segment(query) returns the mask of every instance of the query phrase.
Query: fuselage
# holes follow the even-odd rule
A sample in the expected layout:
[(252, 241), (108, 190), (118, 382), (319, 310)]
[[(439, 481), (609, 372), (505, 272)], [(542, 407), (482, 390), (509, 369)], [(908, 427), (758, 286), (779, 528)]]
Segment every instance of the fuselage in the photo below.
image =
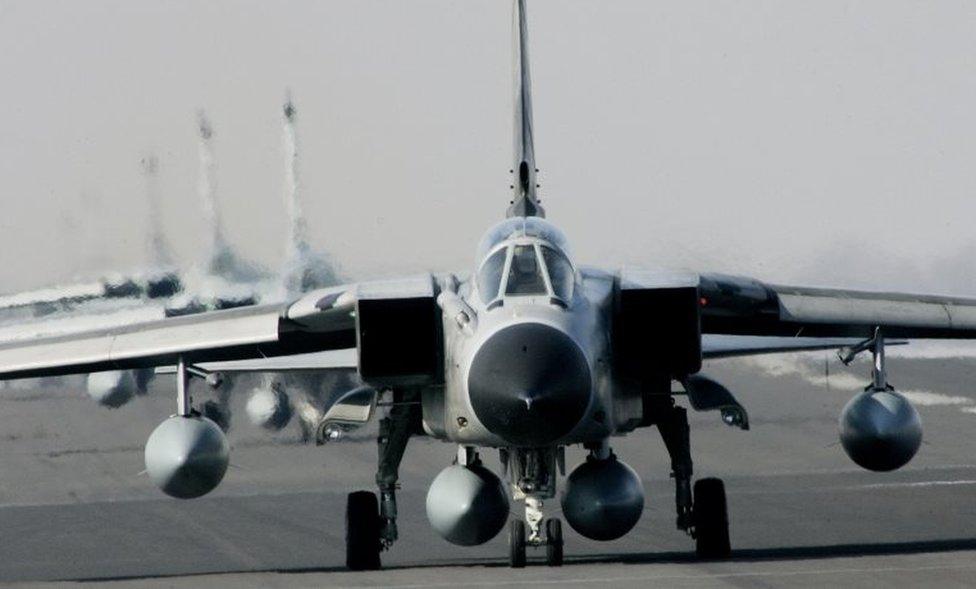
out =
[(615, 384), (610, 345), (610, 334), (614, 287), (613, 276), (604, 273), (581, 271), (570, 262), (564, 239), (555, 227), (539, 218), (512, 218), (491, 229), (479, 248), (478, 266), (470, 279), (460, 283), (455, 292), (444, 292), (438, 300), (444, 312), (445, 382), (443, 393), (443, 438), (462, 444), (502, 447), (540, 447), (598, 441), (616, 433), (633, 429), (641, 415), (640, 397)]

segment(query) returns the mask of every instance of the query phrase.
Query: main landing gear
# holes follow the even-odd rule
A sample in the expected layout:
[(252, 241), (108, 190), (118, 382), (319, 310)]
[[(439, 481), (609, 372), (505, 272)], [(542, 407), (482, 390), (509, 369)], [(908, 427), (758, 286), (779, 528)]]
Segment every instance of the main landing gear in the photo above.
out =
[(510, 522), (509, 535), (509, 563), (512, 568), (523, 568), (526, 564), (526, 554), (529, 547), (546, 549), (546, 565), (555, 567), (562, 566), (564, 557), (562, 523), (558, 518), (545, 518), (543, 512), (544, 501), (554, 497), (556, 485), (556, 468), (558, 463), (560, 471), (564, 470), (562, 448), (544, 448), (540, 449), (517, 449), (501, 451), (503, 467), (511, 483), (514, 500), (525, 502), (525, 520), (516, 519)]
[[(396, 391), (390, 412), (379, 424), (377, 484), (380, 492), (360, 491), (349, 494), (346, 515), (346, 562), (350, 570), (371, 570), (381, 567), (380, 552), (390, 548), (397, 539), (397, 507), (398, 469), (410, 436), (421, 431), (420, 407), (413, 393)], [(647, 415), (654, 417), (648, 425), (657, 425), (670, 457), (675, 486), (676, 526), (695, 538), (697, 555), (708, 560), (730, 557), (729, 524), (724, 484), (718, 478), (704, 478), (692, 484), (693, 468), (690, 452), (689, 428), (686, 409), (676, 406), (669, 395), (647, 397)], [(636, 473), (617, 461), (605, 442), (589, 447), (590, 457), (567, 480), (567, 491), (563, 499), (564, 515), (577, 532), (597, 540), (611, 540), (628, 532), (636, 522), (643, 507), (643, 491)], [(528, 548), (544, 548), (548, 566), (562, 566), (564, 558), (563, 521), (544, 517), (544, 503), (555, 496), (557, 473), (565, 473), (563, 448), (554, 448), (513, 448), (500, 450), (503, 467), (515, 500), (524, 502), (525, 516), (509, 523), (509, 563), (514, 569), (526, 566)], [(484, 542), (475, 538), (485, 530), (476, 526), (468, 531), (458, 527), (459, 539), (455, 543), (466, 545)], [(604, 493), (612, 491), (613, 501), (604, 497), (598, 502), (609, 508), (601, 515), (578, 507), (594, 505), (592, 493)], [(461, 447), (458, 459), (460, 465), (479, 465), (474, 448)], [(478, 489), (488, 489), (492, 486), (474, 473), (471, 479)], [(503, 507), (498, 520), (489, 537), (494, 535), (503, 524), (507, 509)], [(620, 489), (630, 489), (630, 503), (621, 503)]]
[(656, 417), (654, 423), (658, 428), (671, 459), (672, 477), (675, 481), (676, 498), (677, 528), (689, 533), (696, 540), (696, 554), (704, 559), (724, 559), (731, 555), (727, 506), (724, 484), (719, 478), (701, 478), (692, 486), (693, 465), (690, 452), (690, 431), (687, 419), (687, 412), (684, 408), (676, 406), (671, 396), (648, 396), (647, 402), (653, 404), (647, 413)]
[(394, 391), (392, 405), (387, 417), (380, 421), (378, 441), (378, 467), (376, 477), (379, 495), (370, 491), (359, 491), (348, 494), (346, 516), (346, 565), (351, 570), (375, 570), (381, 567), (380, 551), (390, 548), (398, 538), (396, 492), (398, 486), (398, 469), (411, 434), (422, 431), (420, 406), (416, 394), (410, 391)]

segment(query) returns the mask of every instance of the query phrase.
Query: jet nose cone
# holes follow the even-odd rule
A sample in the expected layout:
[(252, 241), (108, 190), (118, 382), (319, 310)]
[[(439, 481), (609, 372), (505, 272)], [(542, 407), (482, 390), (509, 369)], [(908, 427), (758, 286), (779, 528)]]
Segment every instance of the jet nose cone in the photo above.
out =
[(591, 388), (591, 374), (585, 357), (577, 344), (562, 331), (539, 323), (522, 323), (501, 329), (485, 341), (474, 356), (468, 378), (468, 388), (471, 402), (477, 417), (489, 430), (514, 444), (526, 446), (547, 445), (568, 434), (581, 420), (590, 402)]

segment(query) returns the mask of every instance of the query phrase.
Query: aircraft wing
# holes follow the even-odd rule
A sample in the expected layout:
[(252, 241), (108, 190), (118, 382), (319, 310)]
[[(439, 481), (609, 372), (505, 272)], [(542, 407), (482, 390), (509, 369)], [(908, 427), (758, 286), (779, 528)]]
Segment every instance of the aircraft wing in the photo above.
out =
[(940, 296), (772, 285), (748, 278), (715, 274), (702, 274), (699, 278), (702, 334), (729, 334), (759, 336), (832, 337), (870, 338), (875, 327), (881, 327), (886, 338), (941, 338), (976, 339), (976, 299)]
[[(248, 365), (244, 363), (232, 367), (241, 370), (271, 370), (282, 368), (266, 359), (275, 357), (356, 348), (360, 338), (360, 328), (368, 322), (371, 333), (380, 333), (384, 317), (408, 315), (428, 326), (435, 325), (424, 312), (433, 312), (437, 288), (432, 275), (411, 278), (344, 285), (312, 291), (289, 304), (258, 306), (211, 312), (55, 337), (29, 339), (0, 345), (0, 378), (8, 379), (172, 365), (181, 357), (189, 363), (265, 360)], [(403, 320), (389, 329), (405, 328), (404, 338), (418, 337)], [(310, 367), (312, 359), (304, 356), (301, 368)], [(369, 358), (382, 356), (377, 352)]]
[[(357, 350), (353, 348), (338, 350), (295, 354), (291, 355), (237, 360), (195, 362), (196, 367), (207, 372), (233, 373), (250, 372), (272, 372), (276, 373), (296, 371), (322, 370), (327, 369), (357, 369)], [(157, 374), (170, 374), (176, 372), (176, 366), (166, 366), (155, 369)]]
[[(766, 336), (732, 335), (715, 334), (702, 334), (702, 358), (711, 359), (764, 354), (837, 349), (849, 346), (853, 346), (861, 342), (864, 338), (826, 338), (804, 337)], [(887, 345), (904, 344), (906, 342), (887, 342)]]

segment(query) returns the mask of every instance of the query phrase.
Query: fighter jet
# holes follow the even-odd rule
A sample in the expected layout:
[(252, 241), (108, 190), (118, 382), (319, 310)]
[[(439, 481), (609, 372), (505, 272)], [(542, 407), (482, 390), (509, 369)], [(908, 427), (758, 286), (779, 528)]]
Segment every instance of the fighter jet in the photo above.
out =
[[(306, 237), (307, 230), (299, 193), (297, 137), (295, 126), (297, 110), (289, 92), (283, 107), (283, 147), (286, 163), (283, 202), (289, 218), (285, 260), (279, 272), (273, 272), (241, 258), (226, 240), (216, 194), (217, 190), (213, 126), (203, 111), (198, 112), (197, 126), (200, 167), (198, 190), (207, 228), (208, 244), (198, 265), (187, 269), (176, 269), (160, 224), (159, 159), (152, 153), (140, 160), (149, 208), (147, 242), (150, 271), (109, 277), (89, 284), (69, 285), (0, 296), (0, 341), (45, 335), (56, 335), (221, 309), (283, 301), (304, 291), (338, 283), (335, 267), (329, 256), (312, 248)], [(145, 391), (152, 376), (152, 370), (101, 372), (88, 378), (85, 387), (90, 397), (103, 406), (117, 408)], [(256, 398), (280, 399), (283, 393), (272, 394), (271, 383)], [(285, 404), (271, 403), (271, 415), (281, 415)], [(280, 418), (260, 422), (281, 424)]]
[(149, 212), (146, 246), (149, 270), (124, 274), (118, 273), (89, 282), (48, 287), (34, 290), (0, 295), (0, 324), (36, 318), (40, 320), (56, 320), (73, 313), (94, 315), (104, 313), (108, 310), (131, 308), (147, 301), (155, 301), (174, 296), (183, 288), (180, 278), (173, 266), (168, 246), (160, 226), (158, 181), (159, 161), (155, 154), (148, 154), (140, 160), (140, 168), (144, 179)]
[[(976, 338), (976, 299), (780, 286), (749, 278), (659, 270), (615, 270), (576, 265), (566, 236), (546, 218), (537, 190), (524, 0), (514, 0), (514, 27), (516, 56), (514, 182), (506, 217), (488, 229), (477, 248), (477, 263), (470, 275), (433, 274), (341, 285), (308, 292), (287, 304), (218, 311), (107, 330), (0, 346), (0, 379), (158, 366), (175, 373), (176, 414), (161, 422), (145, 444), (146, 471), (163, 492), (178, 498), (200, 497), (217, 487), (228, 469), (229, 447), (222, 430), (201, 414), (190, 393), (190, 379), (201, 378), (218, 387), (221, 373), (315, 370), (322, 374), (353, 374), (348, 390), (321, 411), (314, 436), (321, 443), (338, 444), (348, 432), (378, 419), (377, 489), (350, 493), (346, 510), (346, 565), (355, 570), (379, 568), (382, 553), (396, 543), (398, 470), (412, 436), (426, 436), (456, 446), (456, 457), (430, 483), (425, 507), (431, 526), (448, 541), (463, 546), (482, 544), (508, 528), (510, 566), (525, 567), (527, 549), (543, 549), (549, 566), (563, 563), (564, 527), (549, 509), (558, 492), (563, 518), (577, 534), (603, 542), (628, 534), (643, 513), (644, 497), (640, 476), (613, 452), (613, 438), (654, 426), (665, 441), (675, 485), (676, 526), (693, 538), (698, 556), (719, 559), (731, 553), (724, 482), (714, 478), (694, 479), (687, 404), (694, 411), (715, 411), (728, 426), (749, 429), (748, 413), (729, 390), (701, 373), (703, 359), (784, 351), (838, 348), (843, 361), (868, 352), (874, 360), (866, 389), (853, 397), (840, 416), (840, 445), (859, 466), (888, 472), (906, 464), (918, 450), (922, 435), (918, 411), (887, 382), (885, 346), (912, 338)], [(583, 446), (589, 455), (562, 480), (567, 446)], [(482, 456), (498, 452), (501, 472), (492, 471)], [(512, 500), (525, 510), (510, 520)]]
[(198, 192), (208, 231), (208, 241), (198, 268), (180, 269), (175, 266), (160, 223), (159, 158), (151, 152), (139, 161), (145, 183), (149, 226), (146, 235), (147, 270), (128, 273), (116, 273), (90, 282), (57, 286), (0, 295), (0, 328), (29, 320), (45, 333), (71, 331), (80, 317), (99, 317), (103, 320), (94, 322), (106, 326), (112, 323), (110, 312), (151, 308), (165, 316), (174, 316), (285, 299), (304, 290), (335, 284), (337, 279), (333, 261), (309, 245), (306, 235), (307, 230), (298, 192), (296, 119), (297, 110), (289, 92), (282, 109), (285, 161), (284, 205), (289, 215), (285, 262), (279, 272), (273, 272), (241, 258), (226, 240), (217, 198), (213, 124), (202, 110), (198, 114), (197, 125), (200, 166)]

